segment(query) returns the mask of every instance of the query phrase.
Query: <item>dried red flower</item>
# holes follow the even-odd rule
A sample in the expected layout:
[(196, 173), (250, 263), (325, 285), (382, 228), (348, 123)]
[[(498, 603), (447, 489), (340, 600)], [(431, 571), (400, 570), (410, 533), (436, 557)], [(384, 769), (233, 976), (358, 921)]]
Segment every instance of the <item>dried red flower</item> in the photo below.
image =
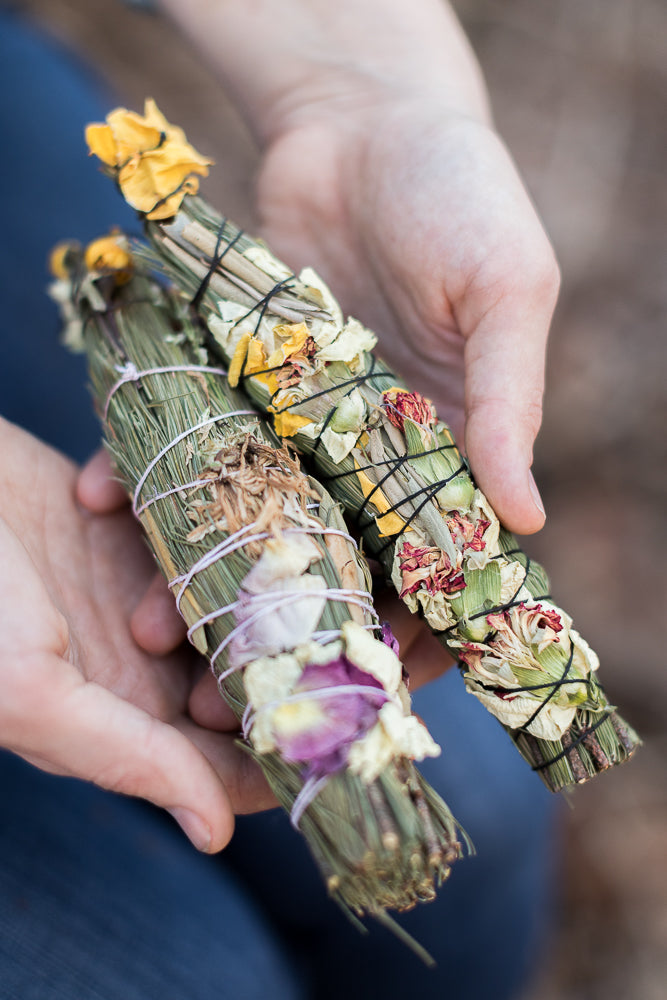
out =
[(432, 427), (437, 419), (431, 401), (417, 392), (411, 392), (397, 388), (392, 388), (382, 393), (385, 411), (389, 420), (394, 426), (403, 431), (405, 418), (409, 418), (418, 424), (427, 428)]

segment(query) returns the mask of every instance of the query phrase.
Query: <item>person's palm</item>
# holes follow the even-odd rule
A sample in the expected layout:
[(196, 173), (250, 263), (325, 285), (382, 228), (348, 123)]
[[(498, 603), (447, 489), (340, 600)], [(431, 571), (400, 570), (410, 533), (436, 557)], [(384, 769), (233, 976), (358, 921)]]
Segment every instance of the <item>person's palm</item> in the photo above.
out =
[(258, 186), (258, 210), (264, 238), (296, 268), (309, 264), (319, 270), (345, 308), (380, 334), (380, 351), (414, 387), (429, 395), (465, 447), (478, 480), (508, 527), (524, 533), (538, 529), (544, 520), (531, 495), (528, 476), (533, 441), (540, 424), (545, 342), (559, 280), (552, 251), (504, 147), (487, 126), (432, 104), (393, 101), (385, 106), (335, 108), (317, 107), (268, 145)]
[[(155, 569), (128, 509), (101, 517), (84, 512), (74, 500), (78, 469), (61, 455), (6, 422), (1, 422), (0, 556), (3, 572), (0, 582), (0, 738), (3, 745), (46, 770), (88, 778), (105, 787), (143, 797), (172, 810), (181, 821), (184, 809), (198, 815), (210, 832), (212, 849), (222, 846), (230, 836), (233, 823), (230, 801), (237, 810), (265, 804), (271, 800), (246, 757), (233, 746), (233, 736), (198, 728), (187, 715), (187, 701), (202, 663), (183, 645), (176, 654), (156, 656), (141, 651), (131, 634), (131, 616), (149, 585)], [(162, 629), (173, 630), (168, 616), (158, 615)], [(184, 826), (202, 843), (203, 839), (185, 818)], [(174, 644), (169, 633), (160, 639), (165, 649)]]

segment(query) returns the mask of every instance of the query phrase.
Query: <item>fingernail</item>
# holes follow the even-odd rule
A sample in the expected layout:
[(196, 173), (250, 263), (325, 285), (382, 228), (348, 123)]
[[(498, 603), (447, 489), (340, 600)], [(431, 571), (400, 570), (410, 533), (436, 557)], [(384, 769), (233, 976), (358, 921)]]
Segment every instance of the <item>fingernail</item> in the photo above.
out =
[(196, 814), (186, 809), (179, 807), (168, 810), (192, 843), (199, 851), (208, 852), (212, 839), (210, 827)]
[(536, 507), (543, 516), (546, 516), (544, 506), (539, 491), (532, 473), (533, 472), (529, 470), (528, 476), (530, 492)]

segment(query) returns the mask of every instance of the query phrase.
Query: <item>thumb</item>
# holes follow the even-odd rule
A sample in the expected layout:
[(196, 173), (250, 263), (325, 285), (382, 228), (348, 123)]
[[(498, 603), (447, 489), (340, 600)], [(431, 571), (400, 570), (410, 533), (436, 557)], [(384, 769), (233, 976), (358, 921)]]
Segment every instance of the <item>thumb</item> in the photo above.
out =
[(544, 525), (545, 514), (541, 499), (531, 472), (534, 442), (541, 423), (547, 334), (555, 300), (551, 295), (538, 296), (532, 309), (524, 296), (517, 294), (503, 297), (499, 303), (485, 314), (467, 341), (465, 351), (466, 381), (466, 451), (475, 477), (503, 524), (511, 531), (527, 535), (538, 530)]
[(97, 684), (84, 681), (74, 668), (65, 678), (62, 660), (54, 655), (52, 665), (44, 664), (46, 677), (59, 678), (59, 691), (52, 691), (32, 708), (30, 734), (39, 734), (27, 748), (13, 747), (29, 761), (46, 770), (91, 781), (106, 789), (146, 799), (169, 810), (197, 849), (213, 853), (227, 845), (233, 832), (234, 818), (228, 795), (210, 763), (188, 738), (171, 725), (160, 721)]

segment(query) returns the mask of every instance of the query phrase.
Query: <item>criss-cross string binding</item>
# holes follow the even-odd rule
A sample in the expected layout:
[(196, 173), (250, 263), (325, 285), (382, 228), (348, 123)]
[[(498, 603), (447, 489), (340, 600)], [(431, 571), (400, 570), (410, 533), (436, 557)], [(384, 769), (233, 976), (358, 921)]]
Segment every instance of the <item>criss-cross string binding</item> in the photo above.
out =
[[(270, 396), (268, 410), (276, 415), (288, 412), (299, 413), (300, 408), (311, 404), (314, 399), (331, 394), (335, 401), (327, 413), (314, 440), (313, 452), (316, 456), (322, 444), (324, 433), (329, 426), (342, 399), (349, 395), (359, 386), (379, 379), (389, 383), (395, 376), (390, 372), (376, 369), (376, 357), (371, 355), (369, 370), (282, 407), (275, 406), (280, 388)], [(414, 454), (405, 454), (329, 475), (319, 475), (324, 483), (387, 466), (385, 470), (362, 500), (355, 514), (355, 525), (362, 532), (378, 519), (369, 509), (373, 499), (386, 483), (398, 475), (405, 463), (456, 448), (454, 441)], [(381, 516), (396, 513), (402, 521), (400, 529), (387, 537), (386, 541), (373, 553), (379, 557), (396, 545), (397, 539), (408, 530), (423, 509), (451, 482), (462, 473), (470, 473), (467, 462), (461, 458), (461, 464), (443, 479), (429, 483), (394, 502)], [(539, 702), (531, 716), (517, 731), (528, 734), (528, 728), (565, 686), (584, 685), (590, 694), (595, 684), (592, 674), (583, 679), (569, 676), (573, 662), (574, 648), (573, 644), (560, 677), (540, 684), (520, 686), (510, 689), (513, 694), (535, 694), (539, 691), (545, 691), (545, 697)], [(579, 744), (585, 743), (593, 732), (613, 713), (606, 711), (577, 735), (554, 757), (547, 761), (539, 759), (532, 765), (535, 770), (547, 769), (564, 757), (570, 757)], [(279, 282), (265, 295), (236, 320), (236, 325), (258, 311), (255, 331), (257, 335), (273, 296), (288, 289), (295, 276), (291, 275)], [(509, 611), (522, 603), (517, 596), (531, 573), (531, 559), (526, 555), (523, 580), (512, 597), (506, 602), (473, 614), (471, 619)], [(245, 358), (241, 370), (240, 379), (280, 372), (282, 364), (251, 372), (244, 371), (249, 360)], [(456, 631), (457, 625), (435, 631), (446, 644), (448, 635)], [(499, 560), (521, 553), (521, 549), (513, 549), (492, 557)], [(225, 255), (218, 252), (222, 231), (227, 223), (223, 220), (216, 245), (217, 263)], [(546, 593), (530, 597), (531, 603), (550, 599), (550, 594)], [(217, 264), (215, 258), (205, 279), (204, 291)], [(486, 690), (502, 690), (482, 684)], [(196, 296), (199, 300), (203, 292), (201, 286)], [(238, 232), (228, 247), (239, 238)], [(492, 631), (485, 641), (494, 638)], [(406, 517), (405, 507), (411, 507)], [(459, 661), (460, 670), (466, 667)]]

